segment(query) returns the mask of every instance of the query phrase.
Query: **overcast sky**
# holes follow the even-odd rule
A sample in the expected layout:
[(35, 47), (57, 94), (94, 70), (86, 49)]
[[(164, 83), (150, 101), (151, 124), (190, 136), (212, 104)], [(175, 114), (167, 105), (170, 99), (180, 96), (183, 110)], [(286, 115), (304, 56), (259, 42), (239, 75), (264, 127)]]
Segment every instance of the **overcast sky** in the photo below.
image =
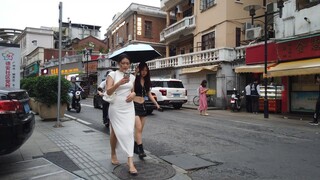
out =
[(63, 22), (67, 22), (69, 17), (72, 23), (86, 24), (93, 25), (102, 26), (101, 30), (101, 37), (105, 32), (107, 27), (111, 24), (113, 16), (118, 12), (123, 12), (132, 2), (147, 5), (158, 7), (160, 6), (160, 0), (1, 0), (0, 3), (1, 7), (0, 14), (0, 28), (12, 28), (24, 30), (27, 27), (41, 28), (41, 26), (52, 27), (58, 27), (59, 25), (58, 21), (59, 17), (59, 2), (62, 2), (63, 7), (62, 16)]

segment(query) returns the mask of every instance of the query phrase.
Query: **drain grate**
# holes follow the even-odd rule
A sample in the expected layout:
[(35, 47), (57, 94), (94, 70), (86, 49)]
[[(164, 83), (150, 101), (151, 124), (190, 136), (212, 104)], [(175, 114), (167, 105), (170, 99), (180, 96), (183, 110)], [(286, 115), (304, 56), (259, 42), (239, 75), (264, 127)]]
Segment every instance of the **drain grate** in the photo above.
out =
[(162, 163), (142, 162), (135, 162), (135, 166), (138, 172), (138, 176), (133, 176), (128, 173), (129, 170), (127, 164), (122, 164), (115, 167), (113, 172), (118, 178), (123, 180), (126, 179), (147, 180), (153, 179), (154, 180), (165, 180), (170, 178), (174, 176), (176, 173), (175, 169), (170, 165)]
[(89, 133), (96, 132), (93, 130), (85, 130), (82, 132)]
[(34, 158), (42, 157), (46, 159), (60, 167), (70, 172), (76, 171), (81, 169), (80, 168), (62, 151), (58, 151), (56, 152), (49, 152), (44, 154), (43, 156), (33, 157)]

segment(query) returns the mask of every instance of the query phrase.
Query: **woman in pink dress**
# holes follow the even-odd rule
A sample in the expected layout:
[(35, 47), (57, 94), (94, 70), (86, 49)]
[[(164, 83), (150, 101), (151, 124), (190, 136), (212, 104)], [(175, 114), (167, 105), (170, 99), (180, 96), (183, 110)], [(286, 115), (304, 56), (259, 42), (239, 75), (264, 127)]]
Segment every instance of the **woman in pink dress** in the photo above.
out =
[(204, 79), (201, 83), (201, 84), (198, 91), (199, 95), (199, 106), (198, 110), (200, 111), (200, 115), (204, 115), (206, 116), (208, 115), (207, 112), (206, 113), (208, 107), (207, 102), (207, 98), (206, 93), (208, 90), (208, 88), (206, 88), (207, 84), (207, 81), (205, 80)]

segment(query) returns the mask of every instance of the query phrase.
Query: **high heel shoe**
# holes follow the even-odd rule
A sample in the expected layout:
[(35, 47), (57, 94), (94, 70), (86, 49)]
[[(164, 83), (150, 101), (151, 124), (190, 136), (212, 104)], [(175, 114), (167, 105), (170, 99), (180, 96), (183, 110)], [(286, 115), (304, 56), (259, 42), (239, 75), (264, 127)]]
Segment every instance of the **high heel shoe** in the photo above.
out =
[(139, 175), (138, 174), (138, 173), (136, 169), (134, 170), (130, 170), (130, 167), (128, 163), (127, 164), (127, 165), (129, 169), (128, 173), (133, 176)]
[(144, 159), (142, 158), (146, 157), (146, 155), (144, 151), (143, 146), (142, 144), (141, 144), (136, 147), (138, 147), (138, 151), (139, 155), (138, 153), (140, 159)]

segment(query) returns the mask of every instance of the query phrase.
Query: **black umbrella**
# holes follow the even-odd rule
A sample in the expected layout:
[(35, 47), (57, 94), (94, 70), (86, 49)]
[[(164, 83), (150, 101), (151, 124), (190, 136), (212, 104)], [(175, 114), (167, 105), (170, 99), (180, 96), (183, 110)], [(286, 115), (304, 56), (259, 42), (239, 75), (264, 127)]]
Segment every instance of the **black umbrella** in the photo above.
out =
[(131, 44), (125, 47), (115, 51), (108, 57), (111, 59), (117, 61), (119, 61), (119, 56), (123, 53), (127, 54), (130, 58), (131, 59), (131, 63), (143, 62), (154, 59), (162, 55), (158, 52), (151, 46), (147, 44), (143, 44), (139, 43), (141, 44)]

